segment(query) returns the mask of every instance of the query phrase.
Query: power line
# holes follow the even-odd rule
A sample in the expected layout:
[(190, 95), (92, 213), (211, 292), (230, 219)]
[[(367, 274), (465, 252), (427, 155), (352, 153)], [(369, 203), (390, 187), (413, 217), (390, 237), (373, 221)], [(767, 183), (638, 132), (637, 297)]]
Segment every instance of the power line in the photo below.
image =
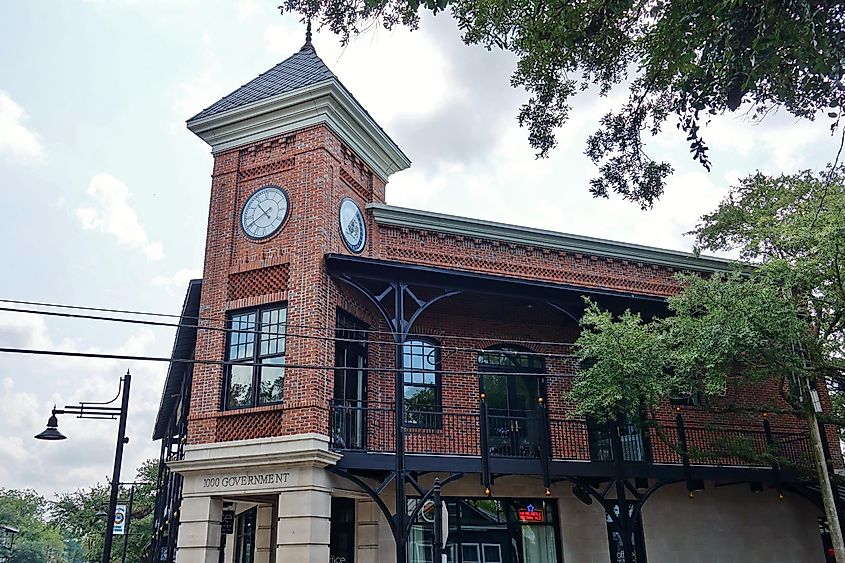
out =
[[(8, 307), (0, 307), (0, 311), (39, 315), (66, 318), (91, 320), (172, 328), (185, 328), (230, 333), (263, 335), (269, 332), (257, 328), (253, 329), (229, 328), (197, 325), (189, 323), (176, 323), (136, 319), (126, 319), (122, 318), (51, 311), (38, 311), (34, 310)], [(285, 331), (285, 337), (341, 342), (394, 345), (393, 342), (374, 340), (363, 340), (359, 338), (347, 338), (336, 336), (326, 336), (292, 333)], [(520, 354), (550, 358), (566, 358), (577, 357), (573, 354), (566, 354), (550, 352), (538, 352), (527, 350)], [(447, 345), (438, 345), (438, 349), (459, 352), (463, 351), (477, 353), (489, 351), (481, 348), (465, 347)], [(526, 343), (537, 345), (574, 346), (574, 343), (534, 341), (522, 340), (506, 340), (510, 343)], [(335, 332), (360, 332), (369, 333), (378, 332), (365, 329), (350, 329), (338, 327), (323, 327), (319, 330), (331, 330)], [(412, 337), (428, 337), (435, 336), (446, 339), (457, 338), (449, 335), (427, 335), (408, 335)], [(480, 340), (490, 340), (489, 336), (471, 337)], [(290, 325), (286, 323), (279, 324), (286, 327), (302, 325)], [(94, 308), (79, 308), (83, 310), (90, 310)], [(7, 302), (11, 300), (0, 300), (0, 302)]]
[[(216, 317), (181, 315), (167, 313), (149, 312), (63, 304), (7, 299), (0, 299), (0, 303), (6, 303), (54, 308), (83, 310), (88, 311), (146, 316), (177, 318), (192, 321), (206, 321), (218, 323), (224, 323), (229, 320), (225, 317)], [(363, 329), (285, 323), (287, 327), (302, 329), (329, 331), (361, 332), (367, 334), (387, 335), (392, 337), (399, 333), (391, 330), (381, 330), (369, 328)], [(407, 337), (435, 337), (453, 340), (490, 340), (489, 336), (473, 336), (446, 334), (409, 333)], [(520, 340), (508, 339), (508, 343), (526, 345), (565, 346), (574, 346), (574, 342), (534, 340), (525, 339)], [(187, 324), (172, 326), (180, 326), (193, 327), (199, 325)], [(38, 311), (22, 310), (22, 312), (40, 313)], [(207, 330), (213, 327), (202, 327)]]
[[(229, 366), (229, 365), (248, 366), (281, 367), (293, 369), (331, 371), (340, 370), (347, 371), (351, 370), (372, 373), (396, 373), (398, 369), (389, 367), (350, 367), (331, 365), (283, 364), (272, 364), (256, 362), (243, 362), (227, 360), (210, 360), (148, 356), (53, 350), (0, 347), (0, 353), (47, 356), (134, 361), (155, 362)], [(534, 375), (541, 377), (570, 376), (575, 374), (526, 371), (506, 371), (500, 372), (484, 370), (449, 370), (406, 367), (400, 371), (414, 373), (431, 373), (439, 375), (472, 376), (488, 375), (493, 376), (517, 376)]]

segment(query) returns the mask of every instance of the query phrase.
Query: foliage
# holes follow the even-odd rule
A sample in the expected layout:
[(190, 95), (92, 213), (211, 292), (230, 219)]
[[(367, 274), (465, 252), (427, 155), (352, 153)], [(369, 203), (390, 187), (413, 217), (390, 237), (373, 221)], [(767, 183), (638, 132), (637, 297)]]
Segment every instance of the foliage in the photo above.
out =
[(583, 361), (582, 368), (576, 377), (571, 394), (572, 399), (581, 411), (598, 420), (614, 419), (622, 414), (633, 420), (638, 420), (643, 413), (655, 406), (666, 393), (665, 348), (665, 339), (654, 324), (644, 323), (639, 315), (627, 311), (616, 320), (609, 312), (601, 310), (597, 304), (587, 299), (587, 307), (581, 321), (583, 331), (578, 341), (578, 353)]
[(724, 395), (730, 381), (747, 382), (774, 381), (778, 388), (792, 391), (784, 396), (797, 413), (809, 403), (801, 400), (807, 384), (826, 376), (834, 392), (842, 379), (845, 326), (845, 288), (842, 267), (845, 257), (845, 175), (843, 169), (830, 169), (824, 174), (803, 173), (773, 178), (758, 174), (744, 178), (714, 212), (704, 216), (694, 232), (699, 247), (719, 251), (739, 248), (744, 259), (755, 262), (757, 266), (730, 275), (680, 276), (686, 289), (669, 300), (670, 316), (647, 323), (630, 311), (615, 319), (590, 301), (582, 321), (584, 330), (578, 342), (580, 358), (587, 360), (578, 376), (571, 396), (584, 414), (607, 419), (623, 412), (631, 415), (655, 408), (663, 399), (696, 393), (717, 397)]
[[(97, 516), (98, 511), (107, 511), (110, 491), (109, 484), (97, 484), (92, 487), (58, 495), (57, 499), (51, 503), (51, 521), (80, 546), (84, 561), (99, 560), (103, 547), (105, 519)], [(153, 459), (143, 462), (137, 471), (135, 479), (136, 484), (127, 540), (127, 562), (134, 563), (142, 561), (142, 553), (151, 536), (158, 465)], [(114, 536), (111, 559), (115, 561), (120, 560), (123, 550), (123, 536)], [(125, 485), (120, 487), (119, 504), (128, 504), (131, 489)]]
[(739, 249), (743, 258), (759, 264), (762, 276), (789, 290), (799, 305), (808, 311), (803, 317), (809, 333), (806, 352), (812, 354), (812, 359), (822, 375), (839, 377), (845, 351), (845, 278), (845, 168), (829, 168), (823, 175), (807, 171), (791, 176), (769, 177), (758, 173), (741, 181), (713, 213), (704, 216), (695, 231), (698, 247), (713, 251)]
[(570, 395), (582, 413), (601, 420), (613, 419), (622, 413), (633, 421), (658, 407), (661, 401), (675, 397), (702, 396), (721, 397), (725, 395), (730, 379), (740, 376), (751, 381), (770, 379), (784, 381), (805, 368), (800, 351), (804, 327), (794, 305), (782, 289), (762, 276), (737, 274), (717, 275), (706, 278), (690, 275), (679, 277), (687, 285), (683, 292), (669, 300), (670, 316), (645, 323), (640, 316), (628, 311), (616, 318), (587, 298), (587, 310), (581, 320), (583, 331), (578, 340), (578, 354), (583, 362)]
[(283, 9), (298, 12), (341, 35), (344, 42), (376, 21), (388, 28), (401, 25), (417, 28), (421, 11), (439, 12), (449, 9), (457, 22), (465, 43), (511, 51), (519, 57), (511, 85), (527, 89), (531, 99), (519, 110), (519, 124), (528, 128), (530, 144), (544, 157), (556, 145), (555, 130), (568, 120), (573, 96), (594, 84), (602, 96), (618, 85), (628, 88), (628, 98), (619, 108), (601, 118), (600, 128), (588, 138), (586, 153), (600, 168), (600, 175), (590, 183), (593, 195), (606, 197), (613, 191), (648, 208), (661, 194), (672, 166), (654, 160), (645, 151), (644, 133), (656, 134), (669, 120), (687, 135), (691, 156), (709, 170), (708, 148), (699, 130), (711, 115), (737, 111), (744, 101), (752, 118), (761, 119), (779, 107), (796, 116), (813, 120), (819, 111), (827, 111), (834, 131), (839, 125), (838, 111), (845, 99), (845, 87), (842, 82), (845, 57), (845, 5), (831, 1), (791, 0), (780, 2), (744, 2), (733, 0), (470, 0), (284, 0)]
[(8, 557), (8, 563), (39, 563), (64, 561), (64, 545), (60, 531), (57, 527), (47, 522), (46, 517), (49, 505), (47, 499), (30, 489), (17, 490), (0, 488), (0, 523), (18, 529), (20, 533), (14, 538), (13, 550), (10, 557), (7, 549), (0, 547), (0, 556)]

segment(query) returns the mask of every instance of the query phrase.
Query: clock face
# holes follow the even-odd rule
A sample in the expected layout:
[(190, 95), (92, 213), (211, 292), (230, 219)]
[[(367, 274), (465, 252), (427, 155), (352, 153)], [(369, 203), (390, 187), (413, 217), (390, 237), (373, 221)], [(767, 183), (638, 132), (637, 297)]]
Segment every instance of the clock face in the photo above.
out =
[(279, 230), (287, 217), (289, 209), (289, 203), (287, 195), (284, 190), (276, 186), (267, 186), (260, 189), (251, 195), (244, 205), (241, 215), (241, 225), (245, 234), (249, 237), (255, 239), (262, 239), (270, 236)]
[(346, 198), (341, 203), (339, 217), (341, 234), (345, 243), (350, 250), (355, 253), (359, 253), (363, 250), (366, 243), (366, 227), (363, 215), (357, 204), (352, 199)]

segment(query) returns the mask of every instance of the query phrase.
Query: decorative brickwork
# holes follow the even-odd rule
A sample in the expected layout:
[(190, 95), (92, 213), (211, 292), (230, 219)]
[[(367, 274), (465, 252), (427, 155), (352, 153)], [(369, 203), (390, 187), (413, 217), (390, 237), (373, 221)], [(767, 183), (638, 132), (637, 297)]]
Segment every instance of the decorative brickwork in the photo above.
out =
[(235, 300), (261, 296), (287, 290), (289, 269), (288, 264), (281, 264), (275, 266), (231, 274), (228, 281), (229, 287), (228, 300)]
[(611, 289), (649, 295), (668, 296), (677, 292), (681, 286), (674, 278), (677, 270), (656, 265), (560, 251), (442, 233), (380, 225), (381, 251), (379, 258), (427, 265), (575, 285), (585, 287)]
[(247, 180), (265, 176), (276, 173), (292, 170), (295, 166), (295, 159), (291, 158), (289, 159), (279, 160), (275, 162), (268, 163), (243, 170), (238, 173), (239, 180)]
[(283, 435), (289, 433), (284, 431), (284, 412), (277, 410), (272, 411), (256, 412), (248, 415), (238, 414), (219, 418), (217, 422), (215, 441), (227, 441), (235, 437), (242, 440)]

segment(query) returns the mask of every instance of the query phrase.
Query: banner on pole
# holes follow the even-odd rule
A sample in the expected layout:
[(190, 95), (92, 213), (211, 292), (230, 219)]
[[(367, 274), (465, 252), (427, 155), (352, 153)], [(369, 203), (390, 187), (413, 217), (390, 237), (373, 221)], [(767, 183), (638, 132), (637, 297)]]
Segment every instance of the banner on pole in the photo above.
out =
[(116, 507), (113, 525), (113, 535), (121, 535), (125, 534), (126, 512), (126, 505), (117, 505)]

